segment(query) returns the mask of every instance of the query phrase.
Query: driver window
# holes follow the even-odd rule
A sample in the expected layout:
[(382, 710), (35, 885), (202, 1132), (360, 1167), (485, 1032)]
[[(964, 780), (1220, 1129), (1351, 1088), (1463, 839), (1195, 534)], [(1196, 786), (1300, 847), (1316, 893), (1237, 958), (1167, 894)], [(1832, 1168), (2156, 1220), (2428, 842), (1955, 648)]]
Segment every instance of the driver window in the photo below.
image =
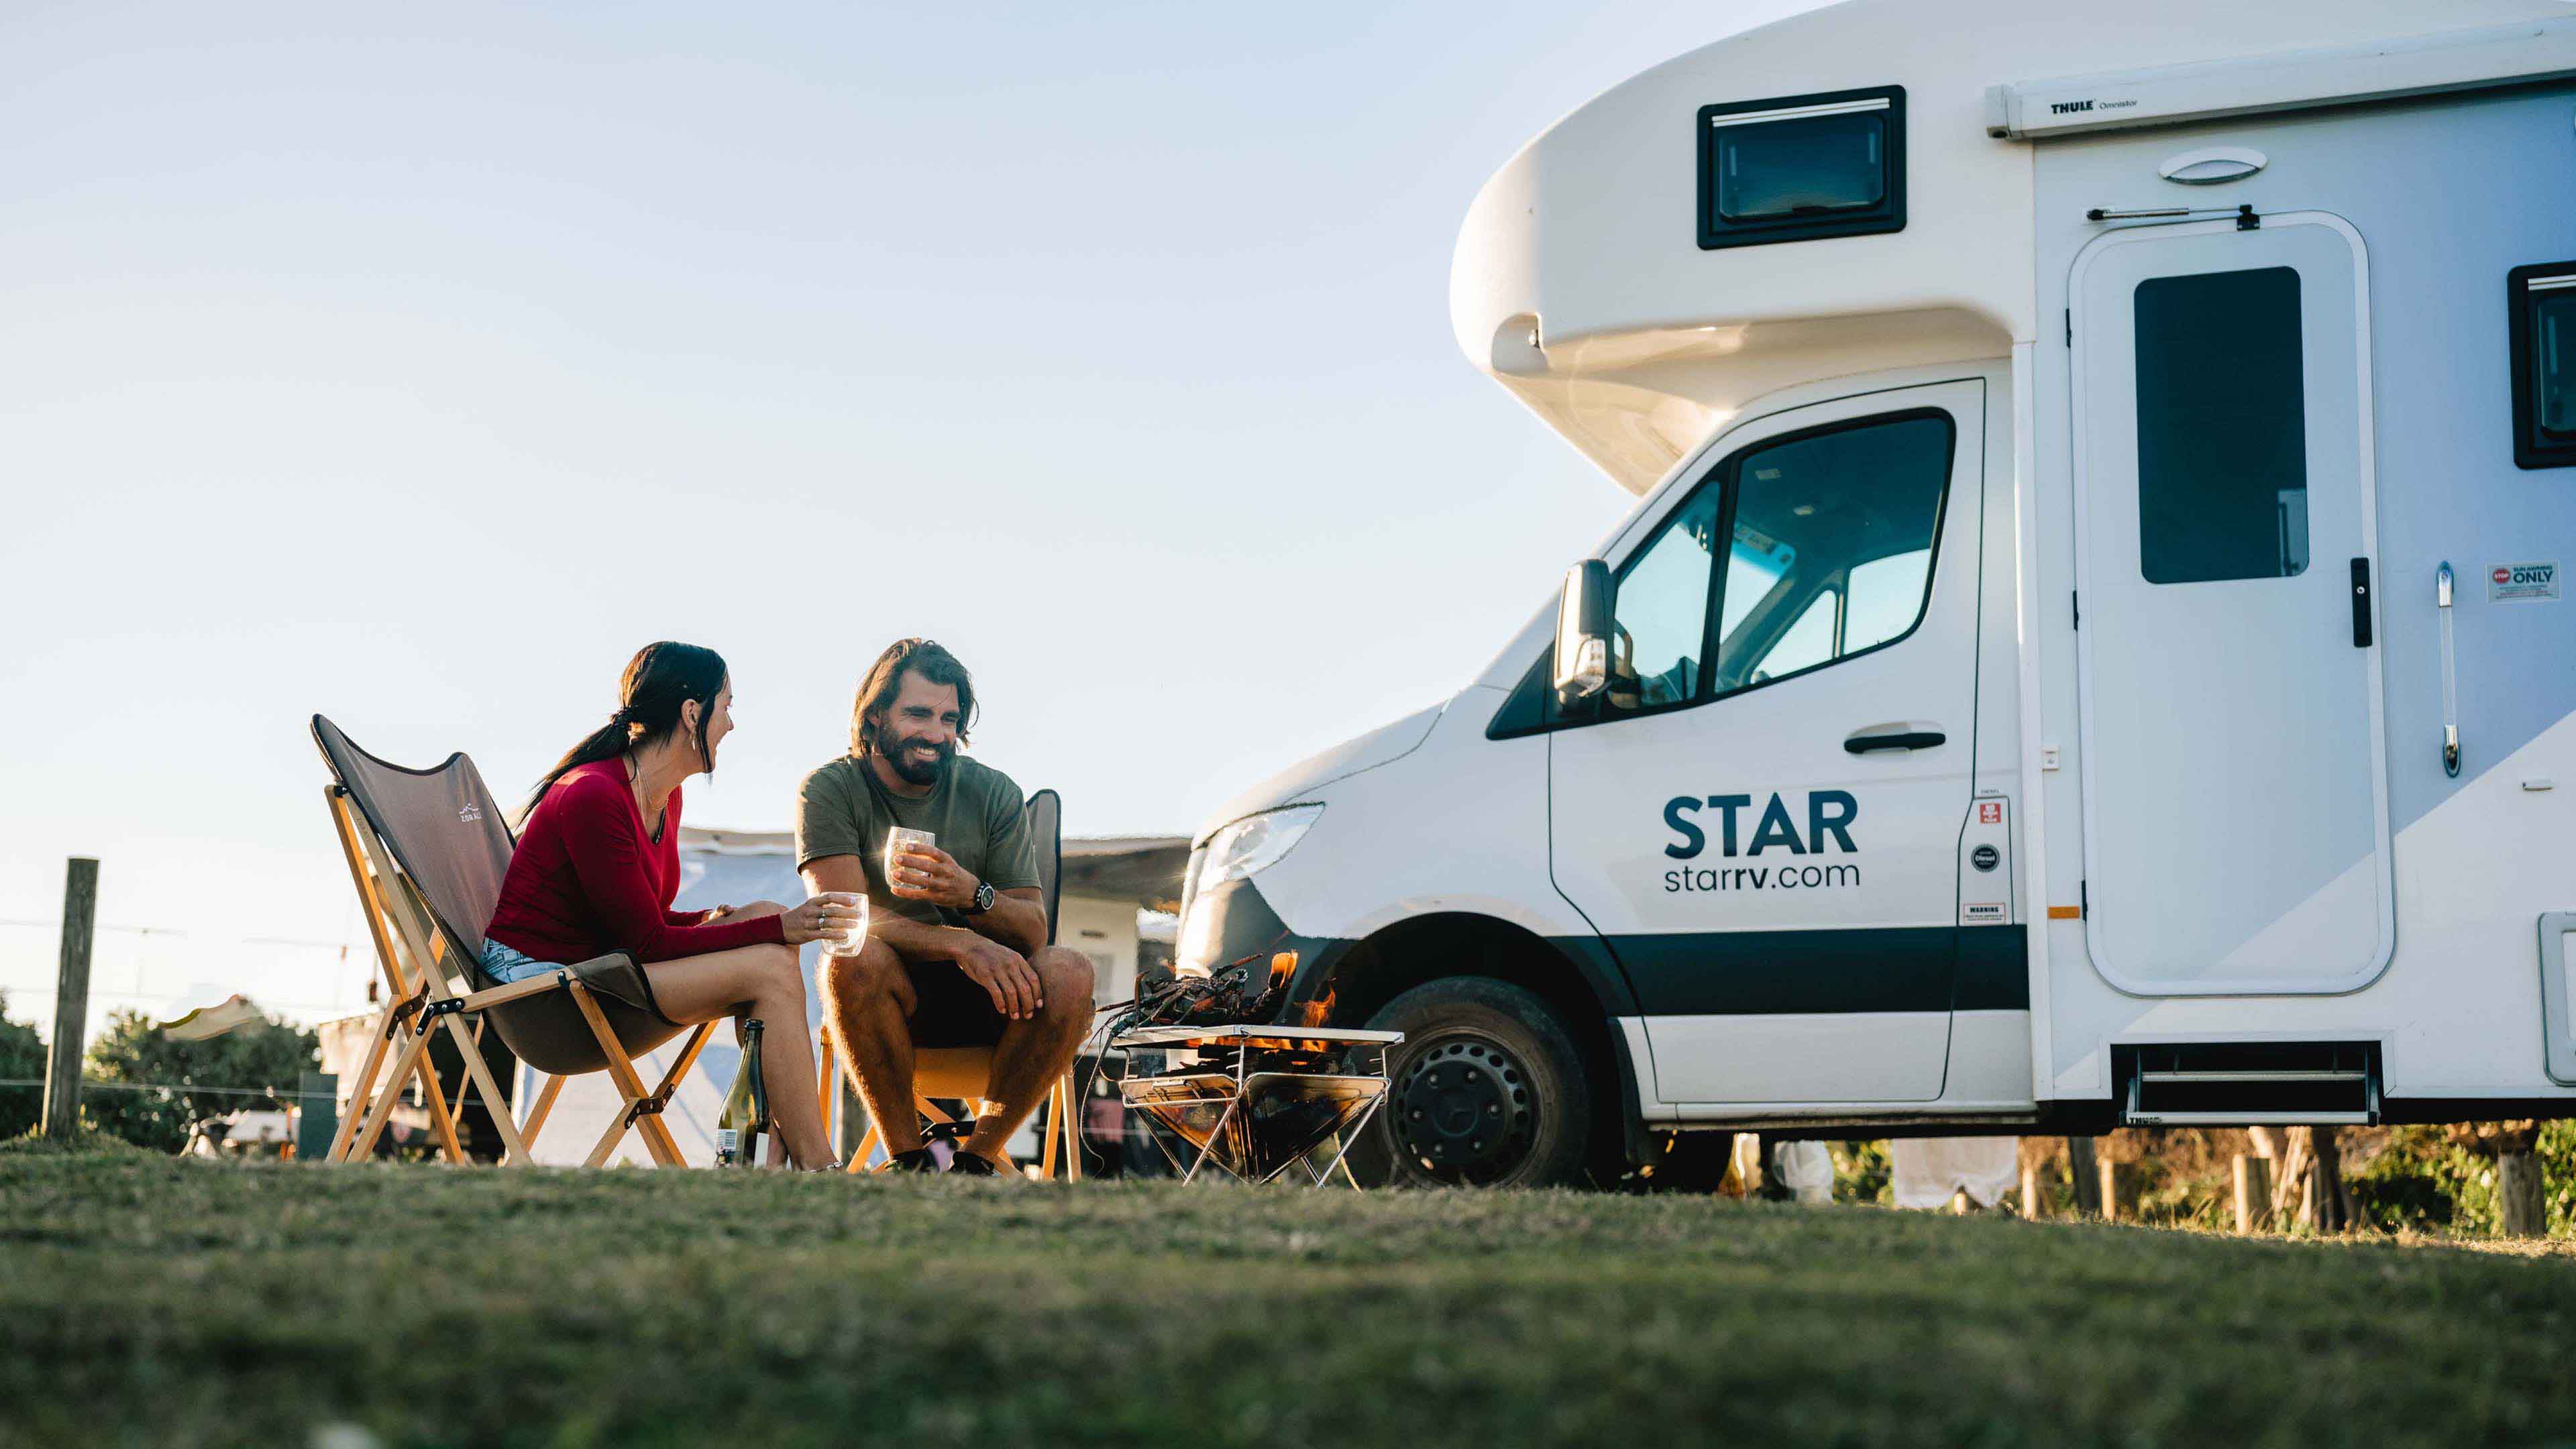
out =
[[(1932, 544), (1950, 468), (1953, 428), (1946, 414), (1923, 413), (1794, 438), (1746, 453), (1736, 462), (1732, 552), (1722, 589), (1715, 689), (1720, 694), (1811, 669), (1896, 639), (1911, 631), (1928, 601)], [(1777, 565), (1746, 566), (1748, 549)]]
[[(1718, 468), (1617, 574), (1608, 709), (1612, 716), (1690, 704), (1818, 667), (1900, 638), (1913, 629), (1928, 602), (1933, 544), (1951, 465), (1954, 430), (1948, 414), (1925, 410), (1759, 445)], [(1713, 668), (1705, 666), (1713, 604), (1719, 641)], [(1713, 543), (1722, 532), (1729, 541), (1721, 564)], [(1545, 706), (1551, 721), (1564, 719), (1552, 701)]]

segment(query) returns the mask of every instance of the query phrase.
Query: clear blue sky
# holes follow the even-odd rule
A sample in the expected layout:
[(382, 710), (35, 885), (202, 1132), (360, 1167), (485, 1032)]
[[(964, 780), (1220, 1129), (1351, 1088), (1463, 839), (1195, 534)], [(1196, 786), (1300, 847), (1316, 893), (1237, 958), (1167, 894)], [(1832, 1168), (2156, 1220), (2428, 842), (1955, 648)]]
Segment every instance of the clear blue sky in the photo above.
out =
[(796, 778), (841, 748), (855, 678), (889, 638), (933, 634), (970, 663), (988, 703), (975, 751), (1028, 786), (1063, 789), (1072, 833), (1183, 833), (1235, 790), (1301, 755), (1452, 691), (1483, 664), (1629, 500), (1458, 356), (1445, 313), (1456, 226), (1484, 177), (1554, 117), (1641, 68), (1804, 3), (1737, 5), (441, 6), (18, 6), (0, 27), (0, 417), (10, 460), (0, 546), (0, 919), (0, 963), (12, 1016), (48, 1021), (64, 857), (103, 858), (102, 924), (101, 938), (96, 1003), (168, 1012), (239, 988), (309, 1019), (357, 1000), (368, 970), (336, 852), (305, 718), (325, 711), (380, 754), (422, 764), (464, 748), (507, 798), (613, 707), (616, 671), (637, 645), (664, 636), (716, 646), (734, 666), (739, 731), (687, 804), (694, 824), (783, 827)]

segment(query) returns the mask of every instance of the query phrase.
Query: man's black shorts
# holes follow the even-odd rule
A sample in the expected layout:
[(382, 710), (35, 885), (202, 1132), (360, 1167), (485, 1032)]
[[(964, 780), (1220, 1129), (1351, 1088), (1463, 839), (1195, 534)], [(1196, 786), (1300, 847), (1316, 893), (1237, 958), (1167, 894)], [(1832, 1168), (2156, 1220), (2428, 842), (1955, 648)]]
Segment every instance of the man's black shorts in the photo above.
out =
[(910, 1023), (915, 1048), (990, 1046), (998, 1042), (1007, 1019), (994, 1007), (990, 992), (967, 976), (953, 960), (905, 963), (918, 1000)]

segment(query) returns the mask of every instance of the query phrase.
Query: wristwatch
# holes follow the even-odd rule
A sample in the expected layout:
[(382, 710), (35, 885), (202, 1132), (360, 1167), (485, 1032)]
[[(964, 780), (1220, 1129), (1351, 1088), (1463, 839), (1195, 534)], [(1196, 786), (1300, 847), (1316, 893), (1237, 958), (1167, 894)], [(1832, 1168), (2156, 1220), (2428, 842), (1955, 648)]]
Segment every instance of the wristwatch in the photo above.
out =
[(989, 882), (979, 881), (966, 910), (966, 914), (977, 915), (988, 912), (995, 906), (996, 894)]

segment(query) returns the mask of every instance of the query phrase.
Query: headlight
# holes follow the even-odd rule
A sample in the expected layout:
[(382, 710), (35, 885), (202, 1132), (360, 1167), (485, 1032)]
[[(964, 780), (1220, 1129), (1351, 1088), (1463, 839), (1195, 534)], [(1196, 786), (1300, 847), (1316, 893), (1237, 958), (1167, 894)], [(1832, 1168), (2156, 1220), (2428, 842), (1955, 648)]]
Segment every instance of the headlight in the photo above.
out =
[(1216, 914), (1200, 905), (1209, 890), (1224, 883), (1246, 878), (1281, 860), (1323, 812), (1323, 804), (1314, 802), (1251, 816), (1222, 828), (1192, 854), (1186, 873), (1175, 964), (1177, 975), (1205, 976), (1213, 965), (1218, 948)]
[(1220, 884), (1249, 877), (1281, 860), (1319, 818), (1324, 808), (1321, 802), (1287, 807), (1242, 819), (1216, 832), (1206, 845), (1194, 894), (1201, 894)]

